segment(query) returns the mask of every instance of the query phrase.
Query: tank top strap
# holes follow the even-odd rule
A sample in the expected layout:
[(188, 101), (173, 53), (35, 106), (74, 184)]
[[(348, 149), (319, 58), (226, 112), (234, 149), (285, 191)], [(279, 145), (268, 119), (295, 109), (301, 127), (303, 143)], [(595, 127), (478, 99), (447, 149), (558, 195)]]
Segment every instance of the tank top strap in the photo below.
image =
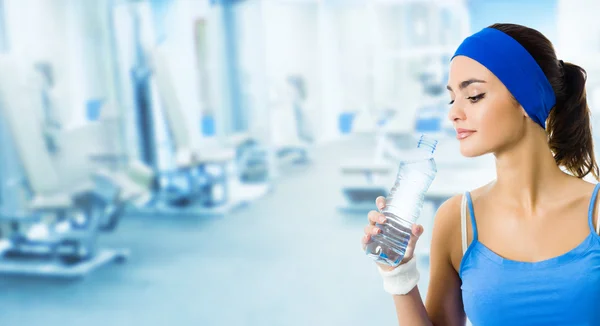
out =
[(473, 241), (477, 240), (477, 231), (474, 214), (472, 201), (469, 192), (465, 192), (462, 197), (461, 210), (461, 229), (462, 247), (463, 257), (466, 252), (468, 248), (467, 233), (467, 221), (466, 212), (468, 206), (470, 218), (473, 231)]
[(476, 222), (473, 205), (472, 199), (470, 193), (471, 192), (466, 192), (467, 198), (469, 213), (471, 221), (473, 233), (473, 238), (472, 242), (477, 241), (478, 237)]
[[(598, 234), (600, 230), (600, 224), (597, 216), (599, 216), (598, 211), (596, 215), (594, 215), (594, 209), (596, 205), (597, 196), (598, 192), (600, 189), (600, 183), (599, 184), (598, 182), (594, 188), (590, 202), (588, 212), (588, 221), (591, 232), (596, 232), (594, 233)], [(593, 222), (595, 217), (596, 221), (597, 224), (595, 229), (593, 223)]]
[(465, 192), (462, 196), (461, 207), (461, 233), (462, 245), (462, 249), (463, 257), (466, 252), (468, 246), (467, 245), (467, 235), (466, 220), (467, 200), (467, 196)]

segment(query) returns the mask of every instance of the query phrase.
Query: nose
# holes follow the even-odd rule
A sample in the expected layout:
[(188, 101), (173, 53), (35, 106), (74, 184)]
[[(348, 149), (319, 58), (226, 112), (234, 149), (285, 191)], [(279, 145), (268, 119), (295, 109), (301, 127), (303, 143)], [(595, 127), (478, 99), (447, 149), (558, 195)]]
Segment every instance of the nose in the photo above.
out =
[(448, 118), (451, 122), (455, 122), (459, 120), (465, 120), (466, 116), (464, 110), (463, 110), (461, 105), (455, 101), (451, 106), (451, 107), (448, 114)]

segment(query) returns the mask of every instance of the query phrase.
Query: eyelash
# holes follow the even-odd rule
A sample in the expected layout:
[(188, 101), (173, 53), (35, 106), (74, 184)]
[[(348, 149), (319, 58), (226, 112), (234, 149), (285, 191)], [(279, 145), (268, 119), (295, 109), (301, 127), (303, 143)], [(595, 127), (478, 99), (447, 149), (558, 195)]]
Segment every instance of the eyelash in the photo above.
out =
[[(469, 99), (473, 104), (478, 102), (480, 100), (484, 98), (485, 94), (486, 93), (482, 93), (477, 95), (469, 97), (466, 97), (466, 99)], [(454, 102), (454, 100), (453, 100), (449, 102), (449, 105), (452, 105)]]

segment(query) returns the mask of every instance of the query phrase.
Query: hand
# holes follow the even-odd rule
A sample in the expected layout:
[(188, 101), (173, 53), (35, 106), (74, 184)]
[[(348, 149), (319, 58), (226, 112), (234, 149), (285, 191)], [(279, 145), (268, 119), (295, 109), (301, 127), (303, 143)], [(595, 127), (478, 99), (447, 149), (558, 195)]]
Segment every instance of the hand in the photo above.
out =
[[(381, 212), (386, 204), (385, 197), (381, 196), (376, 199), (377, 211), (372, 211), (368, 213), (368, 219), (369, 223), (364, 230), (365, 235), (364, 235), (362, 240), (363, 250), (366, 250), (366, 245), (372, 241), (371, 236), (381, 233), (381, 229), (375, 225), (377, 224), (384, 224), (386, 221), (386, 217)], [(423, 227), (415, 223), (412, 228), (412, 234), (409, 241), (404, 258), (401, 262), (400, 265), (405, 263), (413, 257), (416, 244), (420, 236), (423, 232)], [(393, 269), (396, 267), (378, 263), (379, 266), (384, 270), (388, 271)]]

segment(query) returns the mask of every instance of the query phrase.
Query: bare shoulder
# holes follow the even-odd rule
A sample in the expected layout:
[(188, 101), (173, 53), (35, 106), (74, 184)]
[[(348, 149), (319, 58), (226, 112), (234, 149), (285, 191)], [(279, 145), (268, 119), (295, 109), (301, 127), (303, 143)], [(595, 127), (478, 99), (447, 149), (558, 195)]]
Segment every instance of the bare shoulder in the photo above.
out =
[[(462, 194), (450, 198), (441, 205), (436, 215), (436, 219), (434, 225), (433, 237), (432, 241), (437, 242), (438, 248), (443, 248), (444, 253), (449, 259), (455, 270), (459, 270), (463, 254), (462, 241), (461, 216)], [(493, 183), (489, 183), (473, 190), (469, 192), (472, 201), (476, 202), (478, 198), (484, 196), (489, 190)], [(467, 246), (472, 238), (472, 227), (469, 218), (466, 222)], [(465, 213), (469, 216), (469, 207), (467, 207)]]
[(583, 193), (587, 193), (588, 195), (589, 196), (593, 191), (596, 186), (597, 183), (595, 181), (594, 183), (590, 182), (577, 178), (576, 178), (579, 186), (582, 189)]
[(455, 195), (444, 202), (439, 208), (435, 217), (432, 236), (432, 256), (434, 254), (433, 250), (436, 250), (438, 255), (446, 256), (444, 259), (449, 259), (455, 265), (456, 259), (460, 260), (461, 251), (461, 212), (462, 194), (460, 195)]
[(478, 188), (474, 189), (471, 191), (470, 192), (472, 200), (475, 201), (479, 198), (484, 196), (485, 194), (489, 193), (492, 188), (494, 184), (494, 182), (491, 182)]
[(460, 221), (460, 214), (462, 198), (462, 195), (455, 195), (444, 202), (439, 208), (436, 214), (435, 221), (434, 225), (440, 228), (447, 228)]
[(460, 226), (462, 195), (457, 195), (448, 199), (439, 207), (435, 218), (432, 237), (430, 260), (430, 274), (428, 291), (426, 297), (426, 311), (433, 325), (465, 325), (465, 315), (461, 297), (461, 282), (455, 260), (456, 253), (460, 254), (461, 243)]
[[(448, 226), (445, 224), (450, 224), (450, 226), (460, 225), (461, 211), (462, 199), (463, 195), (459, 194), (452, 197), (445, 201), (440, 207), (436, 215), (436, 223), (443, 224), (441, 225)], [(470, 196), (473, 201), (477, 198), (488, 192), (493, 183), (490, 183), (469, 191)]]
[[(590, 203), (590, 201), (595, 202), (595, 205), (593, 213), (594, 217), (598, 215), (598, 211), (600, 200), (597, 193), (595, 198), (591, 198), (594, 194), (596, 183), (592, 183), (578, 178), (573, 177), (568, 187), (565, 187), (569, 194), (575, 194), (574, 203), (581, 205), (587, 208)], [(597, 219), (594, 219), (594, 228), (597, 221)]]
[(589, 202), (590, 196), (592, 196), (596, 183), (592, 183), (585, 180), (580, 179), (576, 177), (569, 177), (562, 188), (562, 193), (555, 194), (564, 198), (570, 198), (576, 202), (579, 201), (586, 204)]

